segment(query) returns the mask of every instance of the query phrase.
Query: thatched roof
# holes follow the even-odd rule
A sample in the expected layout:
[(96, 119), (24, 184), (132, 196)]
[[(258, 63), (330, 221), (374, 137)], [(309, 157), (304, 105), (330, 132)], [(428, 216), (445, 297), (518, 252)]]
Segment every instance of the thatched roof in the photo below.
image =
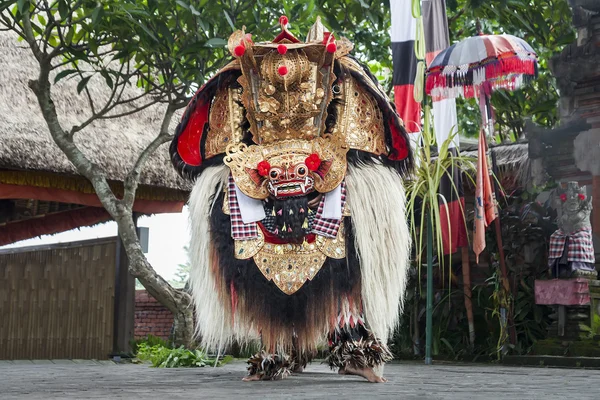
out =
[[(530, 170), (530, 160), (529, 156), (528, 143), (513, 143), (490, 146), (490, 152), (495, 156), (499, 177), (505, 185), (513, 186), (511, 185), (521, 186), (525, 185), (529, 176)], [(461, 138), (461, 155), (469, 157), (477, 158), (478, 154), (477, 148), (477, 144), (471, 142), (463, 143)]]
[[(515, 170), (528, 170), (529, 164), (528, 147), (528, 143), (511, 143), (509, 144), (503, 144), (492, 146), (490, 146), (490, 151), (495, 155), (498, 167), (504, 171)], [(461, 145), (461, 154), (471, 157), (477, 157), (477, 147), (467, 146)]]
[[(0, 31), (0, 170), (21, 170), (33, 172), (60, 174), (71, 176), (77, 175), (75, 169), (52, 140), (36, 98), (28, 86), (28, 81), (37, 77), (38, 70), (37, 63), (25, 42), (18, 42), (15, 33)], [(75, 142), (92, 161), (102, 167), (110, 181), (122, 181), (141, 152), (158, 132), (165, 106), (152, 106), (132, 116), (95, 122), (76, 135)], [(53, 89), (52, 93), (61, 123), (67, 129), (86, 120), (90, 114), (84, 94), (78, 95), (76, 90), (77, 80), (62, 79)], [(188, 186), (177, 175), (170, 162), (166, 143), (154, 155), (145, 166), (140, 184), (155, 188), (188, 190)], [(90, 80), (88, 87), (93, 96), (100, 98), (107, 97), (108, 87), (99, 78)], [(131, 87), (131, 93), (136, 93), (136, 89)]]

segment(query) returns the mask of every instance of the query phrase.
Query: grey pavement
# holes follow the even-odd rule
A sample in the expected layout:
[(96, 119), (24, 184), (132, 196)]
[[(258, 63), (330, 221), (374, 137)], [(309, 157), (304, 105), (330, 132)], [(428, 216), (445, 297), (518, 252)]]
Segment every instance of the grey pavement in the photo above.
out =
[(119, 365), (105, 362), (69, 363), (31, 363), (0, 363), (0, 400), (23, 399), (215, 399), (265, 398), (274, 399), (356, 399), (375, 398), (410, 399), (600, 399), (600, 371), (596, 370), (519, 367), (475, 364), (447, 364), (428, 366), (418, 363), (393, 363), (386, 366), (385, 375), (390, 381), (384, 384), (372, 384), (355, 377), (337, 375), (325, 366), (313, 362), (304, 373), (291, 376), (282, 381), (268, 382), (240, 382), (245, 373), (245, 363), (234, 362), (219, 368), (160, 369), (134, 364)]

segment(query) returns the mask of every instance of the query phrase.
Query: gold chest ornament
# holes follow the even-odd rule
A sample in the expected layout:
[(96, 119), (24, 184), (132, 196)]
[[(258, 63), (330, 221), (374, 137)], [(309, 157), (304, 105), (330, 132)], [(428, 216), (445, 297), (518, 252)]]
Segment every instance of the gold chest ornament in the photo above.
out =
[[(317, 234), (314, 243), (290, 244), (278, 244), (266, 243), (262, 231), (258, 229), (258, 238), (246, 240), (234, 240), (234, 255), (236, 259), (248, 259), (253, 258), (254, 262), (266, 279), (273, 281), (278, 288), (286, 294), (291, 295), (300, 289), (308, 280), (312, 280), (320, 270), (327, 258), (342, 259), (346, 257), (345, 229), (343, 219), (342, 219), (336, 238), (329, 238)], [(225, 214), (231, 214), (226, 195), (224, 201), (222, 209)], [(350, 216), (348, 202), (343, 211), (343, 216)]]

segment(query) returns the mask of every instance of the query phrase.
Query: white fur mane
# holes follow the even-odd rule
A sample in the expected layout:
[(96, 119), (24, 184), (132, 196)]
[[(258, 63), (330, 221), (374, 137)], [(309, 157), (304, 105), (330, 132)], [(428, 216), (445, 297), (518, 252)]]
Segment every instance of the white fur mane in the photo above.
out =
[(362, 164), (358, 166), (349, 166), (346, 179), (348, 200), (352, 217), (354, 237), (361, 269), (362, 297), (366, 320), (370, 328), (384, 344), (397, 325), (402, 309), (409, 265), (411, 239), (405, 212), (405, 193), (401, 177), (396, 171), (381, 164), (372, 165)]

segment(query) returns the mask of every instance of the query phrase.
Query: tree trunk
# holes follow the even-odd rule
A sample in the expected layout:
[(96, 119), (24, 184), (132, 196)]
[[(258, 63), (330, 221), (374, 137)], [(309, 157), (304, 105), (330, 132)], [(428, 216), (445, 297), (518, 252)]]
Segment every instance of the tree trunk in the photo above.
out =
[(137, 234), (132, 211), (135, 195), (143, 165), (155, 150), (169, 139), (168, 128), (176, 106), (169, 105), (166, 111), (160, 132), (153, 142), (149, 144), (140, 156), (124, 182), (124, 199), (118, 199), (111, 190), (103, 170), (98, 166), (92, 163), (73, 141), (73, 132), (67, 132), (60, 123), (51, 94), (51, 83), (49, 77), (52, 66), (51, 62), (54, 55), (46, 53), (39, 45), (34, 35), (28, 10), (26, 10), (22, 18), (24, 36), (38, 62), (40, 70), (37, 79), (29, 81), (29, 85), (36, 96), (42, 113), (54, 141), (80, 174), (90, 181), (101, 203), (117, 223), (119, 235), (128, 258), (130, 273), (139, 280), (153, 297), (173, 313), (175, 324), (175, 343), (189, 346), (193, 345), (193, 321), (190, 295), (184, 291), (176, 289), (156, 273), (144, 255)]
[(123, 243), (128, 259), (130, 273), (139, 280), (149, 293), (172, 313), (174, 318), (174, 344), (189, 347), (194, 346), (193, 309), (190, 295), (184, 290), (174, 288), (165, 280), (155, 272), (142, 251), (131, 210), (119, 205), (116, 221), (118, 225), (119, 235)]

